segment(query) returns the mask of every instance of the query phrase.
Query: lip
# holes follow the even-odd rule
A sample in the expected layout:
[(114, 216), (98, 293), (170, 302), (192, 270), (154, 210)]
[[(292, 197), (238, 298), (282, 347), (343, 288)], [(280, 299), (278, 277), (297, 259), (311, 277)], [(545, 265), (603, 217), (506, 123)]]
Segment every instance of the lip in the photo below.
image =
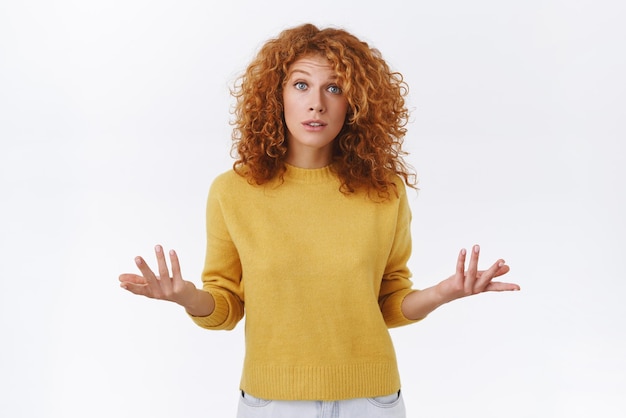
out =
[(306, 130), (311, 131), (318, 131), (323, 129), (323, 128), (328, 124), (320, 120), (307, 120), (303, 122), (302, 121), (302, 125)]

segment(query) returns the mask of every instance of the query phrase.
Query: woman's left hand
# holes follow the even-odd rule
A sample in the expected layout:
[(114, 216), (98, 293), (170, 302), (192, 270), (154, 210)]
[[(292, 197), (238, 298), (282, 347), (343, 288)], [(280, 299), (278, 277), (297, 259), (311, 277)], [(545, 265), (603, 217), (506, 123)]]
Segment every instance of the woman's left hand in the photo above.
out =
[(467, 253), (466, 249), (461, 250), (457, 259), (456, 272), (447, 279), (439, 283), (436, 287), (441, 298), (446, 302), (468, 296), (490, 291), (512, 291), (521, 290), (518, 284), (493, 281), (494, 278), (501, 276), (509, 272), (510, 269), (501, 258), (486, 270), (477, 270), (480, 248), (477, 244), (472, 247), (468, 268), (465, 268)]

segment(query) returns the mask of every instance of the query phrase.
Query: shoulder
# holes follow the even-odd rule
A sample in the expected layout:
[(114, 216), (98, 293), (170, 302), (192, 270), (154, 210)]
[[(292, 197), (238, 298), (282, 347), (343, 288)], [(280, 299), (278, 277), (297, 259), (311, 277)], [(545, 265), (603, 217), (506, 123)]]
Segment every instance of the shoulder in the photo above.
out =
[(391, 203), (396, 203), (400, 201), (406, 200), (407, 188), (405, 183), (401, 177), (394, 173), (388, 176), (386, 180), (386, 188), (382, 191), (376, 191), (378, 197), (383, 199), (383, 201), (387, 201)]
[(402, 178), (398, 175), (397, 174), (393, 174), (390, 180), (394, 184), (397, 191), (399, 197), (406, 195), (406, 187), (405, 183)]
[(226, 171), (221, 173), (215, 177), (211, 185), (211, 191), (217, 191), (228, 190), (233, 187), (237, 187), (241, 184), (247, 184), (247, 180), (233, 169), (230, 169)]
[(247, 180), (238, 174), (232, 169), (230, 169), (217, 175), (213, 180), (210, 186), (208, 194), (209, 200), (222, 200), (231, 196), (241, 194), (244, 188), (248, 185)]

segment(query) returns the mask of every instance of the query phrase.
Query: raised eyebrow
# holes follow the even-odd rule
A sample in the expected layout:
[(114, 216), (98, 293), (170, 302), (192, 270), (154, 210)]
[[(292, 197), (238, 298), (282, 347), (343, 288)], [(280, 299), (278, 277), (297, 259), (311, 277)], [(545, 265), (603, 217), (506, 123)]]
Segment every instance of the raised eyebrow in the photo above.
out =
[(310, 73), (304, 70), (298, 69), (293, 69), (289, 74), (290, 76), (294, 74), (295, 73), (302, 73), (306, 75), (311, 75)]
[(287, 76), (285, 80), (290, 80), (293, 78), (299, 73), (309, 77), (312, 75), (308, 72), (303, 70), (297, 69), (293, 69), (295, 70), (290, 71)]

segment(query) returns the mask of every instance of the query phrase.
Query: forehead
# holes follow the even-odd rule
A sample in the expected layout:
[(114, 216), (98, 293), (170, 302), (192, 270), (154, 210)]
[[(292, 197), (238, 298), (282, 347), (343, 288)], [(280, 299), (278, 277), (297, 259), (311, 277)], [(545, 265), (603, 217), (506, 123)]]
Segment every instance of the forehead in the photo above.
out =
[(294, 73), (304, 73), (310, 75), (322, 75), (328, 77), (336, 77), (335, 71), (328, 60), (324, 57), (313, 55), (308, 55), (298, 59), (291, 64), (288, 70), (288, 76), (290, 76)]

